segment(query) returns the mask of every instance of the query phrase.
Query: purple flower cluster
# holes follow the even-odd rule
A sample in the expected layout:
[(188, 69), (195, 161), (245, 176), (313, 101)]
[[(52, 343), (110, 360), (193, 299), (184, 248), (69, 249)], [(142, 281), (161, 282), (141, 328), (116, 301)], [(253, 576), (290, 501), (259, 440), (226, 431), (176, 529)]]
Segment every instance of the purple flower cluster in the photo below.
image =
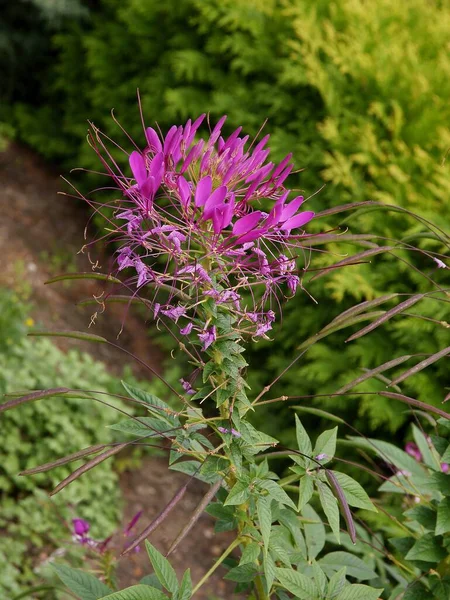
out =
[[(181, 335), (190, 334), (193, 328), (205, 351), (214, 341), (216, 336), (215, 327), (201, 327), (194, 321), (191, 309), (206, 296), (211, 296), (216, 302), (232, 306), (244, 330), (254, 336), (264, 336), (271, 328), (275, 313), (266, 310), (267, 301), (280, 293), (280, 285), (285, 285), (290, 294), (294, 294), (300, 281), (296, 272), (295, 249), (306, 225), (315, 215), (310, 211), (300, 211), (305, 198), (299, 195), (288, 201), (290, 190), (283, 185), (294, 167), (290, 153), (277, 165), (269, 161), (268, 135), (247, 147), (249, 136), (241, 136), (241, 128), (236, 129), (227, 139), (221, 136), (226, 117), (221, 118), (205, 140), (196, 135), (206, 115), (202, 115), (192, 123), (189, 119), (184, 126), (172, 126), (165, 137), (149, 126), (145, 131), (147, 143), (145, 148), (133, 151), (129, 157), (132, 178), (120, 171), (115, 161), (102, 144), (110, 159), (101, 158), (122, 193), (121, 207), (115, 216), (125, 223), (119, 229), (123, 243), (117, 254), (118, 271), (129, 269), (134, 272), (128, 281), (139, 288), (151, 283), (156, 290), (169, 284), (174, 292), (163, 306), (154, 299), (155, 318), (166, 317), (179, 324)], [(250, 311), (241, 299), (242, 291), (248, 291), (253, 299)], [(257, 285), (264, 287), (261, 295), (253, 293)]]
[[(72, 521), (72, 537), (73, 541), (83, 546), (87, 546), (96, 553), (102, 554), (108, 550), (113, 539), (114, 535), (112, 535), (103, 540), (99, 541), (94, 539), (89, 536), (90, 527), (90, 523), (84, 519), (80, 518), (74, 518)], [(141, 510), (133, 516), (133, 517), (123, 530), (123, 537), (129, 537), (132, 533), (133, 529), (137, 523), (141, 516), (143, 511)], [(141, 547), (137, 546), (134, 552), (139, 552)]]
[[(418, 446), (413, 442), (407, 442), (405, 446), (405, 452), (412, 457), (418, 462), (422, 462), (423, 458), (422, 454)], [(444, 473), (448, 473), (450, 470), (450, 465), (446, 463), (441, 463), (441, 471)]]

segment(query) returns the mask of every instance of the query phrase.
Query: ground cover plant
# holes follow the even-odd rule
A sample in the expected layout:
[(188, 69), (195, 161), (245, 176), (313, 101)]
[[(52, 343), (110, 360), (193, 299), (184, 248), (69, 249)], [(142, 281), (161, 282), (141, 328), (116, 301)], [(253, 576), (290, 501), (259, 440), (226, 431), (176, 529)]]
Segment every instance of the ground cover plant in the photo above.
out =
[[(131, 552), (144, 541), (154, 572), (127, 590), (114, 591), (114, 578), (104, 572), (100, 578), (56, 563), (55, 570), (74, 595), (84, 600), (107, 598), (111, 600), (189, 600), (219, 566), (228, 566), (226, 578), (236, 583), (236, 591), (256, 600), (297, 598), (312, 600), (376, 600), (380, 598), (442, 598), (448, 587), (446, 552), (448, 541), (448, 412), (404, 394), (399, 384), (450, 354), (450, 347), (393, 358), (364, 373), (333, 392), (342, 399), (359, 383), (374, 378), (384, 382), (384, 390), (359, 393), (401, 404), (416, 423), (413, 428), (414, 442), (404, 449), (359, 435), (355, 425), (332, 413), (312, 407), (300, 379), (294, 396), (273, 396), (274, 385), (322, 339), (336, 331), (346, 330), (347, 343), (373, 333), (399, 314), (409, 320), (412, 307), (426, 299), (439, 306), (448, 303), (448, 291), (425, 273), (429, 289), (420, 293), (388, 293), (360, 303), (335, 316), (321, 329), (311, 320), (312, 330), (272, 383), (258, 389), (248, 384), (246, 347), (275, 334), (284, 301), (297, 293), (308, 293), (310, 280), (380, 254), (393, 255), (393, 251), (417, 253), (436, 270), (447, 269), (443, 252), (416, 248), (409, 240), (381, 245), (377, 236), (359, 236), (339, 228), (320, 230), (330, 214), (348, 214), (353, 204), (313, 212), (311, 201), (286, 186), (294, 167), (290, 153), (279, 162), (269, 162), (269, 136), (263, 130), (252, 140), (239, 129), (222, 136), (226, 116), (214, 123), (204, 114), (182, 126), (172, 126), (166, 134), (143, 124), (142, 141), (129, 139), (130, 150), (124, 150), (92, 125), (88, 138), (102, 165), (114, 200), (102, 202), (102, 189), (83, 198), (106, 219), (105, 233), (114, 243), (115, 266), (107, 273), (90, 273), (61, 276), (57, 280), (94, 277), (105, 282), (105, 294), (95, 300), (102, 311), (111, 302), (140, 305), (174, 340), (174, 353), (188, 358), (189, 369), (177, 385), (166, 381), (176, 406), (124, 381), (120, 399), (146, 409), (148, 416), (128, 415), (112, 427), (124, 436), (120, 441), (87, 448), (59, 460), (69, 464), (84, 457), (85, 461), (54, 488), (58, 493), (110, 458), (135, 443), (166, 449), (170, 467), (188, 474), (187, 480), (160, 514), (134, 537), (123, 553)], [(235, 539), (200, 581), (192, 583), (188, 568), (179, 581), (168, 558), (189, 534), (206, 508), (217, 520), (217, 529), (235, 531)], [(313, 442), (299, 415), (295, 417), (295, 444), (288, 446), (251, 423), (260, 407), (295, 402), (297, 411), (330, 419), (338, 424), (320, 432)], [(164, 556), (147, 539), (172, 510), (195, 477), (209, 484), (209, 489)], [(382, 481), (381, 495), (371, 499), (357, 480), (346, 472), (347, 448), (364, 451), (352, 466)], [(2, 411), (73, 395), (71, 389), (54, 387), (7, 400), (0, 407)], [(432, 235), (442, 247), (448, 248), (448, 235), (440, 227), (403, 209)], [(58, 335), (113, 345), (117, 344), (92, 332), (38, 332), (34, 336)], [(342, 258), (332, 251), (336, 244), (356, 240), (365, 240), (368, 249)], [(314, 268), (315, 254), (328, 250), (334, 258), (333, 264)], [(411, 359), (415, 364), (391, 379), (385, 372)], [(358, 208), (403, 210), (394, 206), (357, 202)], [(287, 461), (287, 471), (280, 477), (272, 466), (280, 459)], [(77, 535), (88, 536), (88, 521), (79, 521)], [(400, 542), (386, 540), (402, 532)], [(368, 456), (375, 452), (378, 462)]]

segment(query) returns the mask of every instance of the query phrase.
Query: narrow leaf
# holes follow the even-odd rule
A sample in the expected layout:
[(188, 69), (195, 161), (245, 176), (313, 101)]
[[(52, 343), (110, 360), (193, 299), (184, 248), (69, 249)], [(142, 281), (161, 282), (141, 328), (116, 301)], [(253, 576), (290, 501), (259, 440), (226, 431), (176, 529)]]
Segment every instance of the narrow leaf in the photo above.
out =
[(346, 586), (339, 595), (336, 600), (378, 600), (384, 589), (377, 589), (361, 584), (351, 584), (353, 585)]
[(79, 273), (72, 273), (64, 274), (56, 276), (45, 282), (45, 284), (51, 284), (57, 282), (64, 281), (81, 279), (92, 280), (98, 280), (112, 282), (110, 283), (123, 284), (120, 280), (110, 275), (100, 273), (90, 272), (81, 272)]
[(300, 479), (299, 488), (298, 511), (300, 512), (309, 502), (313, 494), (314, 489), (313, 482), (313, 477), (307, 473)]
[(267, 553), (269, 546), (272, 522), (272, 516), (271, 505), (272, 501), (270, 497), (259, 496), (257, 502), (257, 511), (259, 523), (260, 528), (263, 540), (265, 555)]
[(181, 582), (178, 594), (178, 600), (189, 600), (192, 596), (193, 587), (192, 586), (192, 581), (190, 571), (190, 569), (187, 569), (184, 574)]
[(145, 544), (151, 563), (160, 583), (172, 594), (176, 594), (179, 588), (178, 581), (174, 570), (169, 561), (151, 544), (146, 540)]
[(316, 484), (319, 494), (319, 498), (324, 512), (328, 520), (329, 525), (335, 537), (338, 544), (340, 543), (339, 516), (339, 512), (337, 500), (328, 486), (317, 479)]
[(343, 419), (327, 411), (313, 407), (296, 405), (291, 408), (297, 411), (315, 415), (316, 416), (325, 418), (343, 425), (345, 422)]
[(435, 533), (436, 535), (440, 535), (446, 533), (450, 531), (450, 498), (446, 497), (439, 503), (437, 510), (437, 517)]
[(86, 341), (101, 343), (108, 343), (108, 340), (100, 336), (83, 332), (73, 331), (37, 331), (28, 333), (28, 336), (37, 337), (60, 337), (76, 339)]
[(413, 296), (402, 302), (395, 307), (387, 311), (380, 317), (370, 324), (349, 337), (345, 342), (350, 342), (363, 336), (375, 329), (393, 317), (399, 314), (414, 305), (422, 299), (424, 298), (425, 294), (418, 294)]

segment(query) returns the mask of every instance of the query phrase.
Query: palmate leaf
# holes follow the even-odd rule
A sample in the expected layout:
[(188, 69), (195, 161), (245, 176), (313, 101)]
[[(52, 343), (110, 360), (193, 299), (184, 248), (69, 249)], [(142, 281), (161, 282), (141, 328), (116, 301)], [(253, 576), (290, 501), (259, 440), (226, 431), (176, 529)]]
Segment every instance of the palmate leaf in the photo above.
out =
[(92, 575), (89, 573), (63, 565), (53, 564), (52, 566), (58, 576), (69, 589), (78, 597), (82, 600), (98, 600), (113, 592), (111, 589)]

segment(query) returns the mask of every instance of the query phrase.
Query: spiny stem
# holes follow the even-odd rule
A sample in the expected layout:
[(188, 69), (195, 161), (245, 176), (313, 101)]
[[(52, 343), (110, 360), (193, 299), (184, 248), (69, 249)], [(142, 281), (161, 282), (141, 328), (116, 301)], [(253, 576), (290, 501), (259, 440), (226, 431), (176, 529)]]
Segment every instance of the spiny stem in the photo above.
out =
[(214, 572), (222, 563), (233, 550), (240, 544), (242, 540), (238, 537), (233, 541), (217, 560), (209, 570), (202, 578), (197, 584), (194, 588), (192, 594), (194, 595), (200, 588), (209, 578)]

